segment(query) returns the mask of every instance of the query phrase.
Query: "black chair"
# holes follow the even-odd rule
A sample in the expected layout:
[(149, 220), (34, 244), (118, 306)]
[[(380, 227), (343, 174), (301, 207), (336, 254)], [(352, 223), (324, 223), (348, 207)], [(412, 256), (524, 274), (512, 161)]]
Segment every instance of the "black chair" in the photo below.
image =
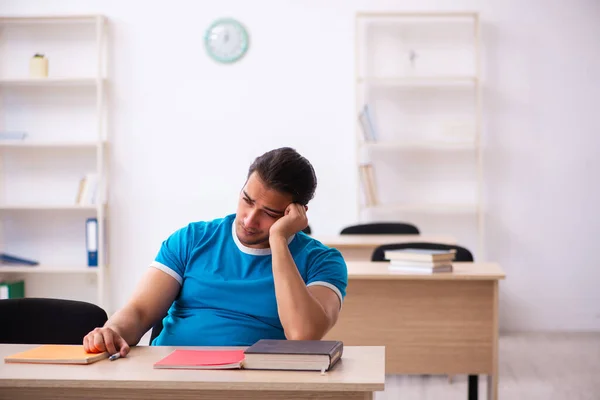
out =
[[(372, 254), (371, 261), (378, 262), (386, 261), (384, 254), (385, 250), (390, 250), (412, 248), (422, 249), (443, 250), (456, 250), (455, 261), (460, 262), (473, 262), (474, 258), (472, 254), (469, 250), (462, 246), (425, 242), (415, 242), (411, 243), (403, 243), (382, 245), (375, 248)], [(468, 400), (477, 400), (478, 396), (478, 375), (468, 375)]]
[(0, 301), (0, 343), (23, 344), (70, 344), (74, 345), (83, 344), (83, 338), (92, 330), (105, 324), (108, 318), (107, 313), (101, 308), (93, 304), (79, 301), (49, 298), (20, 298), (18, 299), (5, 299)]
[(350, 234), (413, 234), (418, 235), (420, 232), (418, 228), (414, 225), (409, 223), (389, 222), (380, 222), (376, 223), (370, 223), (354, 225), (343, 228), (340, 233), (341, 235)]
[(474, 260), (472, 253), (466, 248), (456, 245), (451, 245), (438, 243), (422, 242), (413, 242), (411, 243), (399, 243), (382, 245), (375, 248), (371, 257), (371, 261), (386, 261), (383, 253), (387, 250), (391, 250), (412, 248), (438, 250), (456, 250), (455, 261), (460, 262), (473, 262)]
[(161, 317), (157, 323), (152, 327), (150, 340), (149, 345), (152, 345), (153, 340), (157, 337), (158, 337), (161, 332), (163, 328), (163, 320), (166, 315), (162, 317)]

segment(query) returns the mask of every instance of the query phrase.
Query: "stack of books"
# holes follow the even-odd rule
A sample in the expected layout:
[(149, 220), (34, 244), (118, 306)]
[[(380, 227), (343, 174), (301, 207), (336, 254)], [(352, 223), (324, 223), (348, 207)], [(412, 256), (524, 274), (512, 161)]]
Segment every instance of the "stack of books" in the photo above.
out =
[(211, 350), (177, 349), (154, 364), (154, 369), (236, 369), (318, 371), (323, 373), (329, 370), (341, 359), (343, 351), (343, 342), (339, 341), (313, 340), (284, 340), (262, 339), (244, 350)]
[(395, 271), (401, 272), (429, 274), (443, 272), (453, 272), (452, 261), (455, 259), (456, 250), (434, 250), (424, 249), (408, 248), (406, 249), (388, 250), (384, 251), (384, 257), (390, 261), (389, 269)]

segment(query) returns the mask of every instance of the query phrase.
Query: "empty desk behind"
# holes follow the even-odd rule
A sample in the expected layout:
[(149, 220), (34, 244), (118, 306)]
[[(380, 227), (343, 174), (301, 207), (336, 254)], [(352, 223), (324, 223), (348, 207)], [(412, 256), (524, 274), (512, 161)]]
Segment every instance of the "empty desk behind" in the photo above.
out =
[(348, 262), (349, 283), (346, 296), (338, 322), (325, 338), (340, 340), (349, 345), (386, 346), (386, 373), (393, 374), (488, 375), (491, 400), (496, 398), (498, 373), (498, 282), (506, 276), (499, 265), (494, 263), (454, 263), (454, 272), (425, 275), (390, 271), (386, 262)]
[(370, 261), (374, 249), (380, 245), (396, 243), (421, 242), (434, 242), (448, 244), (456, 244), (456, 239), (448, 235), (406, 235), (402, 234), (394, 235), (383, 235), (375, 234), (357, 235), (353, 234), (351, 235), (315, 236), (313, 237), (327, 246), (338, 249), (342, 254), (346, 261)]

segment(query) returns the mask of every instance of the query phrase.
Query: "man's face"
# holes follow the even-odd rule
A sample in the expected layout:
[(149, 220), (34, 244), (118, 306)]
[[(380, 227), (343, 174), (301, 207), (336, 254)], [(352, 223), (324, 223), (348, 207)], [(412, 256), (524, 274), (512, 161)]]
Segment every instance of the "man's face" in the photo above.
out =
[(287, 194), (281, 193), (266, 187), (256, 172), (253, 172), (250, 176), (241, 192), (237, 210), (235, 223), (237, 236), (241, 243), (252, 248), (265, 248), (269, 247), (269, 231), (271, 226), (280, 218), (284, 215), (285, 210), (292, 201), (292, 196)]

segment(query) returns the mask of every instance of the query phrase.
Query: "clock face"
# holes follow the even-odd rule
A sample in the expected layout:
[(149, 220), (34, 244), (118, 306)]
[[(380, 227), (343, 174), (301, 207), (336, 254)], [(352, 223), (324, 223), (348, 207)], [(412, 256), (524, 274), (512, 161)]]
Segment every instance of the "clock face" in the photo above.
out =
[(208, 53), (214, 60), (224, 63), (231, 63), (240, 59), (247, 51), (249, 43), (247, 31), (240, 23), (232, 19), (221, 19), (216, 21), (207, 29), (205, 37), (205, 46)]

